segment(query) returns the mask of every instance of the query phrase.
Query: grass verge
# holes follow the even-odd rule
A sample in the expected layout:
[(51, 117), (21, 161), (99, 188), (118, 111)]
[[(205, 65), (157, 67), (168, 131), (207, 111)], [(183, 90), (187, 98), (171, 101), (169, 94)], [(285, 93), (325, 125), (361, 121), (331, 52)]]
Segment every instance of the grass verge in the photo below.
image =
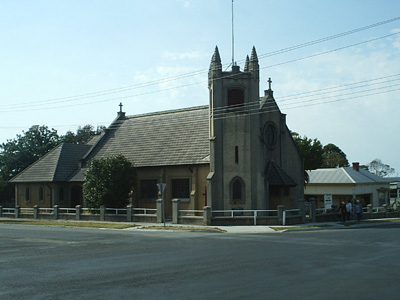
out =
[(333, 225), (324, 224), (320, 224), (322, 225), (318, 225), (302, 226), (290, 226), (270, 227), (270, 228), (276, 231), (291, 230), (296, 230), (309, 229), (322, 228), (326, 227), (330, 227)]
[(225, 232), (227, 231), (216, 227), (211, 228), (207, 227), (200, 227), (180, 226), (165, 226), (167, 227), (161, 226), (143, 226), (145, 227), (140, 227), (140, 229), (159, 230), (177, 230), (196, 231), (206, 231), (221, 232)]
[(137, 225), (133, 224), (106, 223), (88, 222), (84, 222), (62, 221), (36, 221), (14, 220), (0, 220), (0, 223), (5, 224), (29, 225), (55, 226), (72, 227), (76, 227), (97, 228), (120, 229), (124, 229), (133, 227), (137, 227)]

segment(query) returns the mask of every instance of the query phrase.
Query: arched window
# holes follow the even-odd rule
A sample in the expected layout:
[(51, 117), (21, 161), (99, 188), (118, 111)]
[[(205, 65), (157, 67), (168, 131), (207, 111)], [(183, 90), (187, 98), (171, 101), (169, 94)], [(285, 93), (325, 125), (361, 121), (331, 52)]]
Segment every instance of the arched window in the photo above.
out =
[(239, 177), (234, 177), (236, 178), (232, 179), (230, 186), (230, 193), (231, 203), (234, 204), (244, 204), (245, 202), (245, 186), (243, 180)]
[(232, 90), (228, 90), (228, 106), (233, 107), (240, 107), (244, 105), (244, 91), (240, 89), (230, 89)]
[(26, 187), (25, 192), (25, 200), (26, 202), (30, 201), (30, 191), (29, 187)]
[(64, 201), (64, 189), (62, 186), (59, 190), (59, 201)]
[(39, 187), (39, 201), (43, 201), (44, 199), (44, 194), (43, 187)]

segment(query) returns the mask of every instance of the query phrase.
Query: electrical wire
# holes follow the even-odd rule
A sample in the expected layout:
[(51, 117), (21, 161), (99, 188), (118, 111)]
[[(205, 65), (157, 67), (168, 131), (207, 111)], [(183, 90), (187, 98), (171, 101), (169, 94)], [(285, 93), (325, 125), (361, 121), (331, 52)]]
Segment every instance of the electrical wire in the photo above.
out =
[[(50, 102), (56, 103), (69, 102), (90, 98), (103, 96), (115, 93), (125, 92), (129, 90), (141, 88), (182, 79), (205, 73), (209, 70), (200, 70), (164, 78), (127, 86), (123, 87), (94, 92), (72, 96), (62, 97), (38, 101), (14, 104), (10, 107), (14, 107), (30, 105), (44, 105)], [(284, 53), (313, 45), (355, 33), (400, 20), (400, 17), (396, 17), (391, 19), (369, 25), (348, 31), (301, 44), (278, 50), (269, 53), (258, 55), (259, 60), (265, 58)], [(269, 68), (305, 59), (339, 50), (337, 49), (326, 52), (298, 59), (274, 65), (264, 67), (261, 69)], [(343, 49), (364, 43), (360, 43), (340, 48)], [(111, 101), (116, 99), (114, 98), (109, 100)], [(241, 60), (238, 62), (242, 62), (245, 60)], [(95, 102), (85, 103), (90, 104)], [(124, 97), (118, 99), (124, 99)], [(389, 35), (384, 37), (391, 36)], [(398, 33), (394, 33), (393, 35)]]

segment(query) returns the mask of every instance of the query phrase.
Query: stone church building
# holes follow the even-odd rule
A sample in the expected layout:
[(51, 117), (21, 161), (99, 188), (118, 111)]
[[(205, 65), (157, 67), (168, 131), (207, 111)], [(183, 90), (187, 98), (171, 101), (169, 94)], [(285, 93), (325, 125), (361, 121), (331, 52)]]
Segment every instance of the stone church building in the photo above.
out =
[(15, 204), (21, 207), (31, 207), (35, 205), (42, 207), (51, 207), (56, 204), (62, 207), (73, 207), (78, 204), (84, 204), (82, 197), (82, 186), (84, 182), (87, 162), (92, 159), (121, 153), (135, 164), (137, 172), (137, 181), (132, 197), (133, 207), (148, 208), (155, 208), (158, 196), (157, 183), (167, 183), (165, 194), (167, 216), (171, 215), (172, 199), (181, 199), (181, 209), (201, 209), (205, 206), (210, 206), (212, 210), (255, 209), (261, 210), (274, 209), (281, 204), (288, 208), (297, 208), (297, 200), (304, 198), (304, 176), (303, 159), (286, 125), (286, 115), (281, 112), (274, 98), (270, 80), (263, 96), (259, 96), (259, 63), (254, 46), (249, 59), (248, 55), (242, 72), (239, 66), (233, 65), (231, 71), (223, 71), (218, 48), (214, 52), (208, 73), (209, 105), (197, 107), (130, 116), (126, 116), (121, 107), (116, 118), (103, 134), (95, 137), (86, 145), (61, 144), (11, 180), (15, 185)]

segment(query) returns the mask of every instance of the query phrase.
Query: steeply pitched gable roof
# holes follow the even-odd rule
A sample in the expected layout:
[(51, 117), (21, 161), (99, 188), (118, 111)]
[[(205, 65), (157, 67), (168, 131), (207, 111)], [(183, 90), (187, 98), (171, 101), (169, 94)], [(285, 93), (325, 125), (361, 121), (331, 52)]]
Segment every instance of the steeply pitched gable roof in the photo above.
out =
[(58, 182), (67, 181), (73, 172), (78, 169), (80, 159), (81, 159), (86, 152), (90, 149), (91, 145), (82, 145), (63, 143), (56, 147), (44, 156), (9, 181), (14, 183), (25, 182)]
[(176, 110), (132, 116), (118, 119), (108, 128), (106, 132), (85, 158), (86, 161), (94, 157), (104, 157), (118, 154), (122, 154), (134, 163), (136, 167), (200, 164), (209, 163), (209, 127), (208, 106), (198, 107)]
[(80, 160), (87, 161), (93, 158), (105, 157), (118, 154), (122, 154), (134, 163), (136, 167), (144, 167), (178, 165), (209, 164), (209, 141), (208, 106), (197, 107), (125, 117), (117, 118), (103, 134), (96, 136), (85, 145), (68, 144), (64, 143), (58, 146), (12, 179), (12, 183), (23, 182), (85, 181), (85, 165), (82, 169), (78, 167)]
[(272, 161), (270, 161), (267, 166), (265, 170), (265, 174), (271, 186), (291, 186), (293, 187), (297, 185), (293, 179), (283, 170), (280, 167), (276, 162)]

